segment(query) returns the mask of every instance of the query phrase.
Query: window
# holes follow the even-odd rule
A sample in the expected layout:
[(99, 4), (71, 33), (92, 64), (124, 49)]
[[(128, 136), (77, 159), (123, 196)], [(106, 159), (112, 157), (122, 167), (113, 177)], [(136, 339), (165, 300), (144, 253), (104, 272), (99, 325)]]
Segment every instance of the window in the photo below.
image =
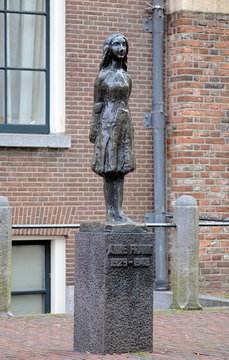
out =
[(60, 313), (64, 313), (66, 310), (66, 261), (65, 257), (66, 251), (66, 237), (51, 237), (39, 236), (13, 236), (12, 239), (12, 301), (12, 314), (39, 313), (45, 312)]
[(49, 1), (45, 0), (0, 0), (0, 132), (15, 133), (38, 133), (42, 134), (49, 133)]
[(12, 252), (12, 311), (14, 315), (27, 314), (31, 313), (38, 314), (50, 312), (50, 241), (13, 241)]

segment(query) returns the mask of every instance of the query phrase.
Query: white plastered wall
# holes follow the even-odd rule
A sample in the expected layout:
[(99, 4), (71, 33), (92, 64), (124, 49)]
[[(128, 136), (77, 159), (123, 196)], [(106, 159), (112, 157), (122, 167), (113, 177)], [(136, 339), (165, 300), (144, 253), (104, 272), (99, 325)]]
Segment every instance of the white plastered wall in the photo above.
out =
[(65, 258), (66, 260), (66, 242), (65, 238), (57, 238), (51, 239), (51, 313), (65, 313), (66, 309), (65, 303), (66, 299), (66, 263)]
[(174, 12), (182, 10), (193, 11), (203, 12), (224, 13), (229, 13), (229, 0), (177, 0), (168, 0), (168, 6), (169, 12)]

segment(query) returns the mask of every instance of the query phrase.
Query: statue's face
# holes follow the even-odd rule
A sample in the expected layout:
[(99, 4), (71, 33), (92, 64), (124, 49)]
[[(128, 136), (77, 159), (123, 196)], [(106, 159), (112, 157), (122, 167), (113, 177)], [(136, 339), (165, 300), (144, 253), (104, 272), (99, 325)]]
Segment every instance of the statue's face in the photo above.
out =
[(126, 42), (123, 37), (119, 36), (121, 37), (115, 37), (112, 42), (111, 45), (111, 51), (115, 59), (116, 58), (118, 60), (122, 60), (125, 56), (127, 52), (127, 49)]

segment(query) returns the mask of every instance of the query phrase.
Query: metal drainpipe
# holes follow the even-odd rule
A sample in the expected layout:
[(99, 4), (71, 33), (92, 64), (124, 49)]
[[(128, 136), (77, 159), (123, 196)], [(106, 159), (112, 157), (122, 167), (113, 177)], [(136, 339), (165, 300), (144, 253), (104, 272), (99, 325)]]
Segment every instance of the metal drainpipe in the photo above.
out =
[[(165, 149), (164, 138), (166, 121), (164, 100), (163, 63), (163, 49), (164, 37), (165, 21), (163, 5), (163, 0), (157, 0), (153, 2), (152, 26), (153, 44), (153, 93), (152, 116), (153, 131), (154, 165), (154, 222), (166, 222), (165, 215), (166, 207), (165, 184)], [(168, 289), (168, 270), (167, 253), (166, 230), (165, 228), (155, 228), (155, 235), (156, 273), (155, 286), (157, 290), (164, 290)]]

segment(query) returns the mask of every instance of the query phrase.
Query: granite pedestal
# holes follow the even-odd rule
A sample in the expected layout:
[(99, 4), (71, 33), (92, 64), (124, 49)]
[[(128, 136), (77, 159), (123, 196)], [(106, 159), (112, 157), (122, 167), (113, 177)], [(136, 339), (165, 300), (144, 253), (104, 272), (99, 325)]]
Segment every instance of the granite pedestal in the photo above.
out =
[(153, 314), (153, 306), (154, 238), (152, 233), (113, 233), (103, 232), (77, 232), (76, 237), (75, 287), (74, 310), (74, 350), (78, 352), (87, 352), (101, 354), (123, 353), (141, 351), (152, 352)]

